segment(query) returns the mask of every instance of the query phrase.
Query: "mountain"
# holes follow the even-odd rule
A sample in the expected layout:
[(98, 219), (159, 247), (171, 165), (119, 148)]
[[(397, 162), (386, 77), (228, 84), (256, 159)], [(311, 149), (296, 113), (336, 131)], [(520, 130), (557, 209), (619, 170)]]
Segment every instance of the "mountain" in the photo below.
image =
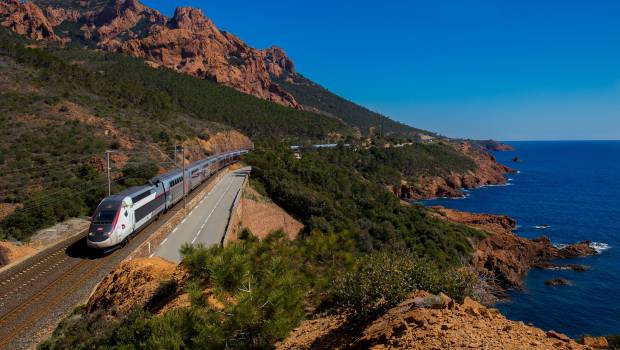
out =
[(36, 0), (20, 4), (17, 0), (5, 0), (5, 4), (0, 5), (0, 19), (2, 25), (33, 40), (44, 40), (66, 46), (89, 47), (122, 54), (142, 59), (154, 67), (162, 66), (197, 77), (217, 82), (248, 94), (292, 108), (308, 110), (337, 118), (356, 128), (359, 135), (370, 136), (380, 133), (414, 139), (429, 133), (395, 121), (338, 96), (296, 72), (294, 63), (281, 48), (273, 47), (262, 50), (252, 48), (232, 34), (218, 29), (213, 22), (198, 9), (187, 7), (178, 7), (173, 16), (169, 18), (135, 0), (84, 1), (64, 0), (60, 1)]
[(437, 137), (437, 135), (428, 131), (421, 130), (393, 120), (334, 94), (322, 86), (314, 82), (300, 74), (284, 70), (281, 74), (273, 74), (271, 78), (286, 90), (290, 92), (301, 105), (306, 109), (337, 117), (356, 128), (361, 135), (369, 135), (382, 134), (388, 136), (398, 136), (417, 140), (421, 140), (428, 136)]

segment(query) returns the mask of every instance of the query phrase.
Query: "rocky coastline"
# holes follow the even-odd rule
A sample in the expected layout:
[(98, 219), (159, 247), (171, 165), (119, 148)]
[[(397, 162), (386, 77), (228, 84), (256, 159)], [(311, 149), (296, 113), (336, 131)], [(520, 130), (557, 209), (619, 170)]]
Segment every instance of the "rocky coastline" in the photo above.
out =
[(462, 173), (455, 172), (442, 176), (421, 176), (411, 183), (403, 182), (400, 188), (394, 189), (394, 193), (398, 195), (402, 200), (409, 201), (425, 200), (439, 198), (453, 198), (464, 197), (465, 194), (463, 190), (468, 190), (493, 185), (505, 185), (507, 182), (506, 175), (517, 171), (498, 162), (495, 157), (486, 151), (469, 142), (462, 142), (458, 144), (453, 144), (456, 150), (473, 160), (476, 165), (476, 169), (467, 171)]
[(523, 287), (523, 279), (532, 268), (557, 269), (569, 269), (582, 272), (587, 270), (587, 266), (572, 264), (558, 264), (552, 261), (559, 259), (564, 259), (597, 255), (598, 253), (591, 245), (591, 241), (583, 241), (561, 247), (554, 246), (548, 237), (542, 236), (531, 240), (518, 236), (513, 232), (516, 228), (516, 221), (508, 216), (502, 215), (481, 214), (464, 212), (437, 206), (431, 208), (437, 217), (457, 223), (464, 224), (488, 233), (487, 237), (477, 242), (473, 242), (474, 251), (470, 259), (470, 264), (480, 275), (484, 277), (496, 293), (501, 296), (507, 289), (519, 289)]

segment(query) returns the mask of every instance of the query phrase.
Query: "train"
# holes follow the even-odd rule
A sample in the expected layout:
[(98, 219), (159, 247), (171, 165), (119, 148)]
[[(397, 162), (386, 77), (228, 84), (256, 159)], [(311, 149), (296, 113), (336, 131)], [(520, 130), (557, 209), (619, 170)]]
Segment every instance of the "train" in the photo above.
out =
[(241, 156), (249, 152), (249, 150), (243, 149), (214, 155), (195, 162), (186, 167), (184, 171), (180, 169), (175, 169), (151, 179), (146, 185), (132, 187), (103, 199), (97, 208), (92, 218), (87, 237), (87, 246), (92, 249), (102, 251), (112, 250), (127, 243), (130, 238), (180, 201), (193, 190), (221, 169), (239, 160)]

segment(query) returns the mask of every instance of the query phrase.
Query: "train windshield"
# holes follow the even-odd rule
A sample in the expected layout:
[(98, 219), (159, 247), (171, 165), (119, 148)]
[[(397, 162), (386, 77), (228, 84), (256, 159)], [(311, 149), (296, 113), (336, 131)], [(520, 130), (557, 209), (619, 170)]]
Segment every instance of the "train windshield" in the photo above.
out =
[(98, 224), (112, 224), (120, 207), (120, 202), (109, 202), (107, 203), (102, 203), (96, 212), (93, 218), (93, 223)]

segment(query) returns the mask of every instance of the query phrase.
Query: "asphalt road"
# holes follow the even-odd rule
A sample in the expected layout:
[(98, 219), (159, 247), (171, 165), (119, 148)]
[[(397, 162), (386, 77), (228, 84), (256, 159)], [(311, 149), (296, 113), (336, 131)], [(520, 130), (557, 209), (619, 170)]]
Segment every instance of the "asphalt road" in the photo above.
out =
[(246, 167), (227, 174), (203, 199), (169, 235), (156, 250), (155, 255), (179, 263), (181, 260), (179, 249), (184, 243), (197, 244), (202, 244), (206, 246), (210, 246), (220, 244), (225, 233), (226, 227), (230, 217), (232, 207), (237, 194), (240, 190), (245, 178), (249, 173), (251, 168)]

